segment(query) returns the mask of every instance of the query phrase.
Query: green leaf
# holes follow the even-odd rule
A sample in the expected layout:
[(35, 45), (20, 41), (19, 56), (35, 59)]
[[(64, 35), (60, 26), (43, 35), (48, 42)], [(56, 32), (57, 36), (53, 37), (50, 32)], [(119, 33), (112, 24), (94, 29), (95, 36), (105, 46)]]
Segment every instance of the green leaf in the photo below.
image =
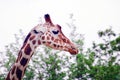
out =
[(116, 39), (116, 43), (120, 43), (120, 36)]
[(99, 31), (98, 33), (99, 37), (101, 37), (105, 35), (103, 31)]
[(99, 43), (100, 49), (105, 50), (106, 50), (106, 49), (105, 45), (101, 43), (100, 45)]
[(116, 41), (117, 40), (114, 40), (110, 42), (111, 47), (112, 46), (115, 46), (117, 44)]

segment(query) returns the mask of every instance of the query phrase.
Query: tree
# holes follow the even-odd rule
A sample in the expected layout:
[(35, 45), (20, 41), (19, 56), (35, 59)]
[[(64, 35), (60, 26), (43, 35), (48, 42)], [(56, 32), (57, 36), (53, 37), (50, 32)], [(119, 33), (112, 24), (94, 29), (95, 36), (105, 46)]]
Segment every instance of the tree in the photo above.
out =
[(69, 74), (69, 80), (77, 79), (77, 80), (81, 79), (79, 80), (85, 80), (89, 79), (94, 80), (120, 80), (120, 36), (114, 33), (111, 28), (109, 29), (104, 30), (106, 31), (99, 31), (98, 34), (101, 39), (102, 37), (103, 42), (98, 44), (97, 45), (94, 41), (93, 46), (93, 47), (89, 49), (84, 53), (78, 54), (76, 57), (76, 62), (72, 64), (71, 64), (70, 68), (71, 74)]

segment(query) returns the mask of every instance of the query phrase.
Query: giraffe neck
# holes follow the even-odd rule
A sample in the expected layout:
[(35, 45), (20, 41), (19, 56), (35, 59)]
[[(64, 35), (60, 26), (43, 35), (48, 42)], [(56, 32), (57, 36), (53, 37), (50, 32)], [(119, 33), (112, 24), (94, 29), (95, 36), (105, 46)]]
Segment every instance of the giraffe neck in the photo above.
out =
[(32, 56), (37, 46), (41, 44), (40, 40), (37, 40), (36, 42), (35, 37), (34, 35), (31, 35), (31, 33), (29, 33), (25, 40), (23, 45), (20, 51), (19, 52), (17, 59), (15, 63), (12, 67), (7, 76), (6, 80), (21, 80), (23, 77), (27, 66), (30, 60), (30, 59)]

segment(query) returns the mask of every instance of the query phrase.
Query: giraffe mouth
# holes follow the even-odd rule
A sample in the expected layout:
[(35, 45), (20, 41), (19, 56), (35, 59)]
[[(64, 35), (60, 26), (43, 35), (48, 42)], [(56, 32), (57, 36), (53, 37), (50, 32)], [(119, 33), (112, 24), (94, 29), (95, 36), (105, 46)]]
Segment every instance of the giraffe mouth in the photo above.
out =
[(75, 55), (78, 54), (78, 49), (76, 48), (71, 47), (68, 51), (69, 51), (71, 55)]

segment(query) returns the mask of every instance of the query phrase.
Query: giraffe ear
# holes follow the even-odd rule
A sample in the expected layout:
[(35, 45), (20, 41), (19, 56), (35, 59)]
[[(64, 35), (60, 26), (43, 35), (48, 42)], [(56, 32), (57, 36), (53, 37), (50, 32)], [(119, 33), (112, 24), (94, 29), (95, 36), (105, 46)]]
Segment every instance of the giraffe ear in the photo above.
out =
[(44, 19), (45, 17), (45, 21), (51, 23), (49, 24), (53, 24), (49, 15), (50, 14), (45, 14)]

